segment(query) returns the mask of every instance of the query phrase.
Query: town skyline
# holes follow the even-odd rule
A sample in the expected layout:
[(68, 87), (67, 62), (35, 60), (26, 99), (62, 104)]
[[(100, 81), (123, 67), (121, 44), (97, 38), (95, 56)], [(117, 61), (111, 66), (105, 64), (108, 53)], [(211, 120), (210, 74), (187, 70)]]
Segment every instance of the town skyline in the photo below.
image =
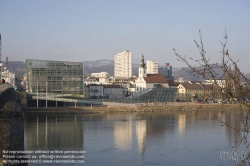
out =
[(192, 39), (199, 41), (199, 29), (201, 31), (207, 55), (211, 59), (211, 63), (216, 62), (220, 63), (221, 52), (221, 46), (219, 40), (223, 41), (223, 37), (226, 29), (228, 37), (228, 47), (230, 56), (239, 61), (239, 67), (244, 72), (249, 72), (250, 51), (248, 50), (249, 46), (250, 32), (250, 11), (249, 13), (250, 2), (246, 1), (211, 1), (207, 2), (201, 1), (135, 1), (121, 1), (117, 2), (111, 1), (58, 1), (33, 1), (29, 0), (19, 1), (6, 1), (4, 0), (0, 2), (0, 32), (2, 36), (2, 61), (9, 56), (9, 60), (24, 61), (27, 59), (42, 59), (53, 60), (74, 61), (78, 62), (105, 59), (113, 60), (116, 54), (125, 50), (130, 50), (132, 54), (133, 63), (139, 64), (142, 53), (146, 59), (164, 64), (164, 62), (169, 62), (174, 67), (185, 67), (184, 63), (178, 61), (174, 53), (173, 48), (179, 53), (195, 59), (199, 58), (199, 52)]

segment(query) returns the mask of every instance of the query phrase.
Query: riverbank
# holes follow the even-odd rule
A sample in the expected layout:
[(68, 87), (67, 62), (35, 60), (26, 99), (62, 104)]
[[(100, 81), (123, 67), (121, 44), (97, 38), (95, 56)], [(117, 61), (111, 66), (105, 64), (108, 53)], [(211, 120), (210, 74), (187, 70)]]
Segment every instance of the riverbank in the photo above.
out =
[(155, 103), (147, 104), (143, 103), (137, 104), (112, 103), (107, 103), (106, 102), (104, 106), (88, 106), (66, 107), (47, 107), (49, 108), (42, 107), (38, 108), (32, 107), (23, 107), (22, 110), (24, 114), (31, 113), (57, 113), (64, 114), (62, 113), (69, 114), (87, 114), (102, 113), (123, 112), (150, 112), (171, 111), (185, 111), (206, 110), (240, 110), (241, 108), (239, 104), (225, 104), (227, 105), (219, 104), (210, 104), (188, 103), (178, 103), (174, 102), (172, 103)]

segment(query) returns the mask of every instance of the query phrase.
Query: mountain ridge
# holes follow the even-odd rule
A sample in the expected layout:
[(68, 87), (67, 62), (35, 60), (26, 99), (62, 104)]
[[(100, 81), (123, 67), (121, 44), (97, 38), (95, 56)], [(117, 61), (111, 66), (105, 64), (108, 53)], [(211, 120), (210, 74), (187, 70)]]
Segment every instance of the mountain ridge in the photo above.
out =
[[(92, 74), (90, 73), (104, 72), (108, 72), (112, 77), (114, 74), (114, 60), (104, 59), (99, 59), (101, 60), (83, 61), (84, 67), (84, 74), (85, 76), (89, 76)], [(188, 73), (187, 67), (173, 67), (172, 71), (174, 79), (176, 80), (177, 79), (182, 75), (185, 81), (192, 80), (204, 80), (200, 77), (197, 77), (193, 74), (189, 72)], [(9, 71), (12, 72), (16, 73), (16, 77), (19, 77), (24, 75), (25, 72), (26, 74), (26, 66), (25, 62), (21, 61), (9, 61)], [(138, 70), (139, 64), (132, 64), (132, 73), (133, 75), (137, 75), (138, 74)], [(3, 62), (3, 66), (5, 67), (6, 66), (5, 62)], [(219, 71), (218, 72), (221, 76), (221, 71)], [(250, 73), (246, 73), (249, 75), (250, 75)]]

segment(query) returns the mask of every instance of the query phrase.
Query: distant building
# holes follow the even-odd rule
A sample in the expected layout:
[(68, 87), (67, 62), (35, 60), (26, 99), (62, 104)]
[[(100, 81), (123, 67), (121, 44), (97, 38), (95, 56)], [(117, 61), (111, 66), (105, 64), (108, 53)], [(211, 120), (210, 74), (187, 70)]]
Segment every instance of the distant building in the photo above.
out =
[(146, 62), (147, 66), (146, 64), (147, 74), (158, 74), (158, 70), (159, 66), (158, 62), (154, 62), (150, 60), (147, 60)]
[(93, 77), (88, 77), (84, 79), (84, 83), (85, 85), (94, 84), (99, 84), (99, 78)]
[(1, 73), (1, 77), (3, 81), (4, 79), (5, 83), (8, 83), (14, 86), (15, 86), (15, 73), (9, 72), (9, 70), (7, 70), (7, 67), (4, 67), (4, 71)]
[(115, 77), (111, 78), (110, 77), (109, 82), (111, 84), (121, 84), (129, 82), (130, 78), (113, 78)]
[(23, 78), (21, 81), (21, 84), (22, 88), (26, 90), (27, 86), (26, 88), (27, 84), (27, 73), (24, 73)]
[[(144, 56), (142, 55), (141, 63), (139, 68), (138, 71), (138, 76), (133, 82), (131, 79), (130, 84), (131, 84), (133, 89), (134, 89), (134, 93), (130, 93), (131, 95), (125, 98), (131, 102), (153, 103), (156, 104), (155, 102), (161, 102), (162, 105), (168, 103), (166, 102), (171, 102), (175, 101), (177, 95), (178, 89), (173, 80), (169, 81), (163, 74), (148, 74), (146, 65), (144, 62)], [(133, 88), (134, 86), (135, 84), (135, 89)], [(128, 90), (132, 92), (130, 89)]]
[(122, 84), (123, 88), (123, 91), (126, 97), (132, 95), (134, 92), (135, 94), (136, 86), (134, 82), (135, 81), (130, 81), (130, 82), (125, 83), (127, 84)]
[(123, 92), (124, 88), (123, 89), (122, 85), (103, 85), (104, 95), (105, 98), (120, 99), (124, 97), (125, 96), (124, 94), (124, 90)]
[(222, 99), (223, 94), (222, 93), (221, 87), (217, 85), (213, 84), (212, 85), (208, 85), (202, 84), (203, 90), (204, 88), (203, 100), (211, 100), (218, 99)]
[(84, 84), (84, 98), (90, 98), (89, 95), (89, 90), (88, 85)]
[(135, 81), (136, 77), (130, 77), (132, 78), (125, 79), (121, 79), (113, 78), (109, 80), (109, 84), (117, 85), (121, 85), (123, 88), (123, 94), (126, 96), (128, 96), (134, 93), (135, 91)]
[(86, 87), (88, 87), (88, 94), (89, 92), (88, 97), (91, 98), (98, 99), (103, 98), (103, 85), (97, 84), (90, 84)]
[(91, 77), (102, 78), (109, 78), (109, 73), (105, 72), (101, 72), (99, 73), (91, 73)]
[(93, 73), (92, 72), (91, 77), (95, 77), (99, 79), (99, 82), (97, 83), (104, 84), (109, 84), (109, 76), (110, 78), (109, 73), (105, 72), (101, 72), (99, 73)]
[(122, 85), (112, 85), (106, 84), (108, 85), (100, 84), (90, 84), (86, 87), (88, 87), (88, 92), (89, 92), (88, 96), (89, 98), (100, 99), (104, 98), (111, 99), (119, 99), (124, 97), (123, 90), (123, 89)]
[(190, 83), (180, 83), (178, 86), (178, 90), (179, 92), (177, 97), (177, 101), (190, 101), (203, 100), (220, 99), (222, 96), (221, 90), (219, 86), (212, 84), (214, 85), (208, 85), (197, 83), (192, 84)]
[(170, 79), (174, 79), (172, 75), (172, 66), (169, 65), (169, 63), (165, 63), (163, 67), (159, 67), (159, 71), (158, 72), (159, 74), (163, 74), (166, 78)]
[(114, 56), (114, 77), (117, 78), (128, 78), (132, 77), (132, 53), (129, 51), (128, 50), (121, 52)]
[(177, 82), (182, 83), (184, 83), (184, 80), (182, 76), (180, 76)]
[(93, 84), (109, 84), (110, 80), (109, 82), (109, 73), (105, 72), (102, 72), (98, 73), (93, 73), (92, 72), (91, 77), (89, 77), (85, 78), (84, 84), (86, 85)]
[(136, 92), (142, 91), (142, 90), (151, 88), (162, 87), (169, 88), (168, 81), (164, 76), (165, 75), (159, 74), (147, 74), (146, 64), (144, 62), (144, 57), (142, 54), (142, 58), (140, 66), (138, 70), (138, 79), (137, 77), (135, 81), (136, 87)]
[(203, 84), (203, 82), (201, 81), (188, 81), (189, 84)]
[(203, 98), (203, 94), (204, 94), (203, 90), (204, 90), (202, 86), (199, 84), (182, 83), (178, 85), (178, 88), (177, 86), (179, 92), (178, 93), (177, 101), (191, 101), (202, 100)]
[(218, 84), (218, 86), (222, 87), (220, 88), (225, 88), (226, 86), (226, 80), (224, 79), (218, 79), (216, 80), (204, 80), (204, 84)]

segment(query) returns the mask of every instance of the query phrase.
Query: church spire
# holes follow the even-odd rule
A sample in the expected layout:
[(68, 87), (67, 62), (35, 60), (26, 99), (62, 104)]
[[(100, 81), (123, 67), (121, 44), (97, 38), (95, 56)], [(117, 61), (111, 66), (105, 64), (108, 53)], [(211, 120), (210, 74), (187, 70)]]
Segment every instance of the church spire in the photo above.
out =
[(146, 67), (146, 65), (144, 61), (144, 55), (142, 53), (142, 57), (140, 67), (145, 69)]
[(144, 57), (142, 53), (142, 57), (140, 66), (138, 70), (139, 71), (138, 76), (142, 78), (145, 77), (147, 77), (146, 65), (144, 61)]

